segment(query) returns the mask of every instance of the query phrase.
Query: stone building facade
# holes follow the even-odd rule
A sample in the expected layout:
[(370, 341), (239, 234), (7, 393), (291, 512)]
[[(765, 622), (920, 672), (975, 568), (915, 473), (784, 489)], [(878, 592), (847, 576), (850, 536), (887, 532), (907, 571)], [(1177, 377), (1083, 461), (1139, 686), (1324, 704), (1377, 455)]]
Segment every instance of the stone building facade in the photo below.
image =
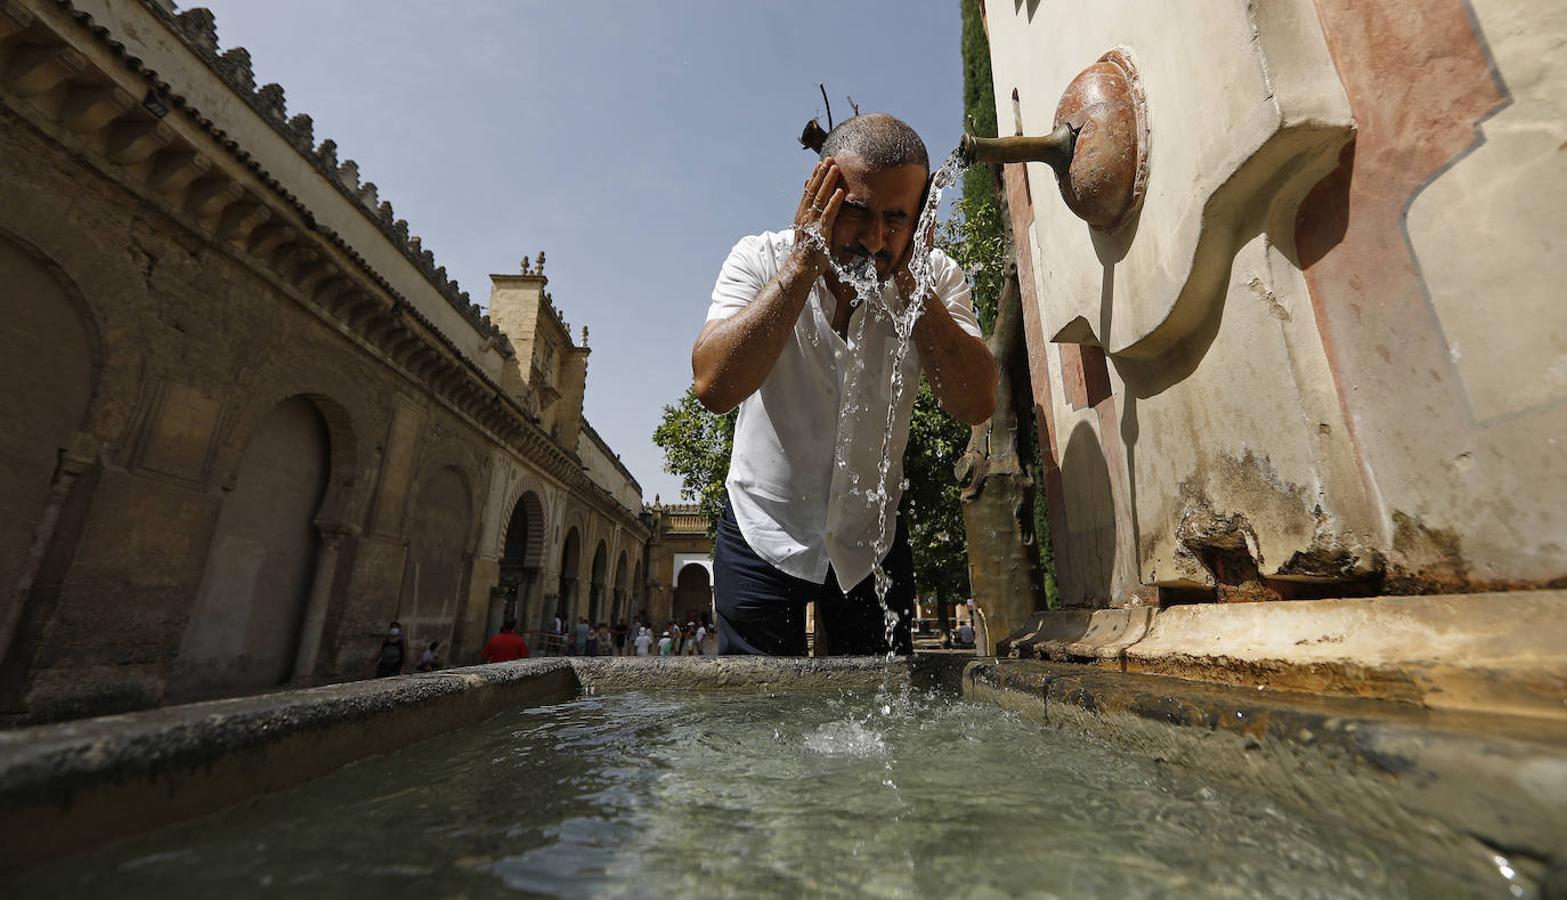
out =
[(544, 256), (494, 280), (490, 317), (484, 315), (331, 140), (316, 141), (309, 116), (288, 113), (282, 86), (255, 86), (246, 50), (219, 48), (212, 14), (159, 0), (0, 0), (0, 420), (0, 713), (9, 723), (61, 718), (368, 674), (389, 620), (401, 620), (413, 649), (438, 639), (449, 662), (469, 661), (508, 612), (534, 628), (556, 614), (607, 619), (646, 605), (647, 546), (654, 533), (635, 481), (582, 415), (589, 348), (573, 338), (545, 289)]
[(1117, 229), (1093, 229), (1063, 205), (1052, 169), (1038, 162), (1006, 166), (1038, 419), (1043, 424), (1052, 533), (1064, 602), (1079, 608), (1231, 600), (1510, 591), (1567, 586), (1567, 259), (1557, 243), (1567, 226), (1566, 110), (1567, 16), (1560, 3), (1471, 0), (1367, 4), (1336, 0), (1204, 3), (1202, 13), (1129, 1), (1068, 5), (993, 1), (984, 5), (1002, 133), (1050, 133), (1066, 86), (1109, 51), (1120, 50), (1134, 73), (1143, 141), (1137, 213)]
[(656, 624), (672, 619), (683, 623), (687, 621), (713, 621), (713, 552), (712, 523), (696, 504), (656, 504), (650, 509), (655, 535), (649, 549), (650, 580), (648, 590), (652, 608), (660, 613), (652, 618)]

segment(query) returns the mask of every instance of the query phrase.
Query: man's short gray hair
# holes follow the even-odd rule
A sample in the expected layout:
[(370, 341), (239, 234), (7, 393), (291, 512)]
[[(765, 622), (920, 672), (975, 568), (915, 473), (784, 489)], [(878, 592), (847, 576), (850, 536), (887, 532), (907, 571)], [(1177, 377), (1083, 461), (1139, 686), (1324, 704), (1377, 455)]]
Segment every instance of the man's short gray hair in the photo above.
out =
[(821, 150), (821, 156), (858, 155), (874, 170), (886, 170), (908, 165), (919, 165), (929, 172), (930, 166), (928, 153), (924, 142), (910, 126), (893, 116), (885, 113), (872, 113), (853, 117), (835, 126), (826, 138)]

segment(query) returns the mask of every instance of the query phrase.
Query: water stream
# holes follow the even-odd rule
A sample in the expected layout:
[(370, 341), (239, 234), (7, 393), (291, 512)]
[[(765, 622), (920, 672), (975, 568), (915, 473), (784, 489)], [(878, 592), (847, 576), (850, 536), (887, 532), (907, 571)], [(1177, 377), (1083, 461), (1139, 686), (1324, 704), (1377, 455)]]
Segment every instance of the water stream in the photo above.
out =
[[(826, 256), (838, 280), (854, 290), (857, 305), (864, 307), (855, 336), (855, 345), (863, 348), (866, 323), (873, 317), (889, 317), (897, 339), (891, 370), (890, 399), (883, 431), (876, 483), (867, 492), (867, 500), (877, 505), (878, 525), (873, 550), (873, 573), (875, 593), (883, 615), (889, 661), (894, 655), (894, 640), (898, 617), (885, 600), (893, 582), (881, 562), (892, 546), (895, 522), (889, 479), (896, 414), (905, 388), (902, 367), (911, 345), (914, 327), (928, 298), (934, 293), (934, 272), (930, 259), (937, 215), (944, 192), (953, 185), (966, 167), (955, 149), (934, 172), (915, 227), (909, 271), (914, 283), (912, 297), (902, 298), (901, 308), (882, 302), (885, 292), (897, 297), (897, 290), (887, 291), (888, 284), (878, 278), (873, 261), (866, 257), (848, 266), (833, 259), (827, 240), (817, 231), (808, 231), (805, 236)], [(864, 364), (857, 359), (850, 364)], [(879, 708), (887, 705), (878, 701)]]

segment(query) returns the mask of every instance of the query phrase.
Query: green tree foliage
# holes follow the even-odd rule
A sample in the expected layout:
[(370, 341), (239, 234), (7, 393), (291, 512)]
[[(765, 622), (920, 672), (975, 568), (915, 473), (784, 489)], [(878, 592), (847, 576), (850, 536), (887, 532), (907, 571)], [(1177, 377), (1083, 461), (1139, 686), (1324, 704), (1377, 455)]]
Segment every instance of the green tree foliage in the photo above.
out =
[[(942, 246), (970, 276), (976, 312), (986, 335), (991, 331), (1009, 249), (991, 170), (986, 166), (974, 166), (964, 172), (962, 180), (963, 195), (954, 205), (953, 214), (940, 230), (939, 239)], [(964, 127), (981, 137), (994, 137), (998, 134), (990, 57), (979, 0), (961, 0), (961, 51), (963, 78)]]
[(972, 429), (944, 412), (928, 384), (922, 379), (912, 414), (908, 448), (905, 458), (905, 476), (909, 485), (905, 493), (904, 510), (907, 517), (919, 594), (927, 600), (958, 601), (969, 596), (968, 556), (959, 488), (953, 472), (955, 463), (966, 447)]
[[(971, 128), (979, 137), (996, 137), (998, 133), (992, 71), (987, 39), (979, 0), (961, 0), (961, 50), (963, 77), (963, 98), (965, 126)], [(988, 173), (982, 169), (972, 169), (964, 175), (965, 196), (981, 199), (991, 199), (991, 181)]]
[(965, 187), (965, 194), (954, 203), (951, 216), (937, 229), (936, 242), (968, 275), (975, 310), (982, 332), (988, 335), (993, 329), (997, 303), (1005, 277), (1008, 254), (1005, 230), (999, 209), (992, 198), (971, 196)]
[(721, 510), (737, 415), (736, 410), (720, 415), (707, 411), (696, 398), (693, 389), (689, 388), (679, 402), (664, 407), (662, 419), (653, 436), (654, 441), (665, 453), (665, 470), (682, 478), (682, 499), (696, 502), (710, 523), (716, 523)]
[[(963, 173), (963, 197), (954, 204), (954, 214), (938, 233), (942, 247), (969, 273), (975, 308), (985, 333), (990, 333), (1011, 249), (992, 171), (983, 166), (975, 166)], [(996, 105), (988, 45), (979, 0), (960, 0), (962, 15), (961, 43), (965, 126), (981, 137), (997, 137)], [(1039, 547), (1047, 605), (1056, 607), (1058, 595), (1044, 486), (1043, 448), (1037, 438), (1041, 433), (1030, 406), (1019, 425), (1019, 456), (1027, 461), (1034, 487), (1034, 533)]]

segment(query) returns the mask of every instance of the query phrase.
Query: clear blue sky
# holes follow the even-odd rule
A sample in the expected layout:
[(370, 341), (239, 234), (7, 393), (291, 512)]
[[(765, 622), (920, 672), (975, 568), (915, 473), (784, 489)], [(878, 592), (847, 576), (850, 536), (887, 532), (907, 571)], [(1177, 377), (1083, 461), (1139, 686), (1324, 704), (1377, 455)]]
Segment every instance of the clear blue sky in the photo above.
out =
[(917, 128), (938, 160), (956, 145), (962, 128), (959, 0), (888, 0), (836, 2), (446, 0), (211, 0), (222, 48), (248, 47), (258, 84), (276, 81), (285, 86), (289, 113), (311, 114), (317, 139), (334, 138), (342, 159), (352, 158), (475, 301), (487, 304), (490, 272), (516, 272), (520, 257), (546, 250), (551, 293), (574, 329), (591, 328), (586, 414), (639, 481), (647, 499), (677, 497), (679, 480), (663, 471), (661, 453), (650, 439), (663, 406), (676, 400), (690, 383), (689, 348), (702, 323), (717, 268), (738, 237), (787, 225), (813, 158), (795, 140), (805, 120), (822, 112), (817, 82), (826, 82), (835, 118), (847, 117), (851, 94), (863, 110), (892, 112)]

